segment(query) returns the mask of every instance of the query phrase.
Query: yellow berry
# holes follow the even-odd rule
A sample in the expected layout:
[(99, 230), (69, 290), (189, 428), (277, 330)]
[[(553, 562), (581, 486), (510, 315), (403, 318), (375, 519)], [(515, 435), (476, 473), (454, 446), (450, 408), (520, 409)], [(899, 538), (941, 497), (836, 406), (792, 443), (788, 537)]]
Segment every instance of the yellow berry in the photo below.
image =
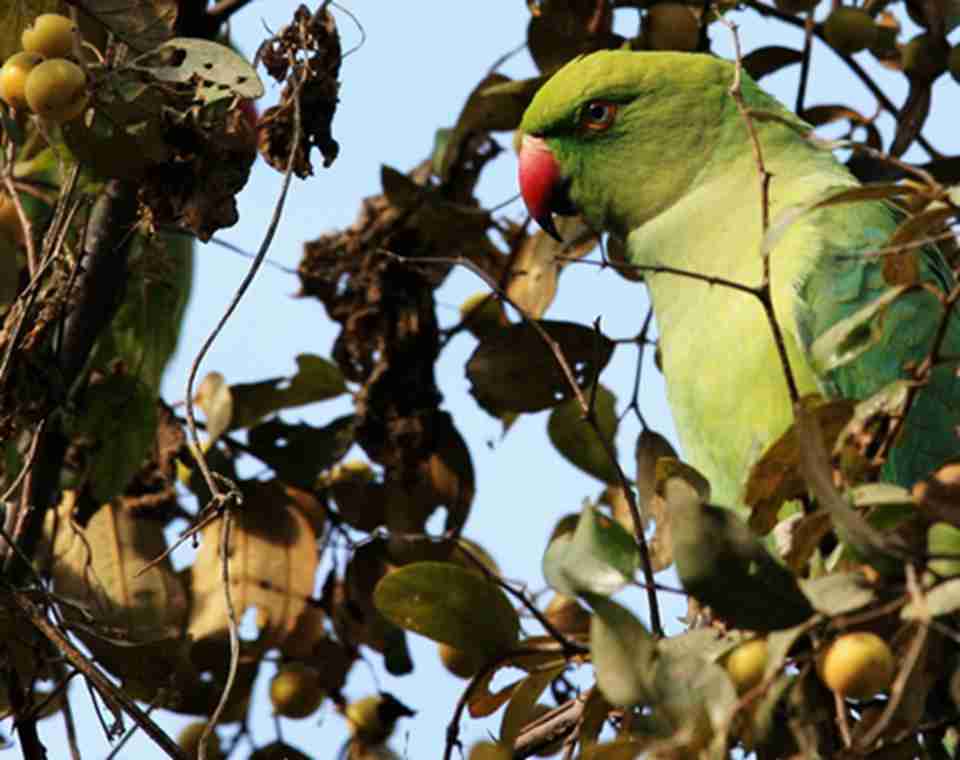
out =
[(37, 16), (31, 25), (22, 32), (21, 40), (23, 49), (28, 52), (38, 53), (47, 58), (62, 58), (72, 55), (75, 43), (79, 38), (79, 32), (76, 26), (70, 18), (54, 13), (45, 13)]
[(18, 110), (27, 108), (27, 102), (25, 96), (25, 84), (29, 74), (34, 68), (44, 60), (43, 56), (36, 53), (20, 52), (9, 57), (0, 69), (0, 97), (11, 107)]
[(52, 122), (64, 122), (74, 118), (82, 112), (87, 102), (86, 83), (86, 75), (82, 68), (75, 63), (61, 58), (43, 61), (33, 68), (27, 77), (25, 85), (25, 95), (27, 103), (33, 112)]
[(753, 639), (737, 646), (724, 660), (724, 665), (739, 694), (744, 694), (758, 685), (763, 679), (768, 656), (768, 647), (766, 639)]
[(822, 680), (831, 690), (844, 697), (855, 699), (867, 699), (887, 689), (894, 676), (895, 664), (892, 652), (884, 640), (871, 632), (856, 632), (843, 635), (835, 640), (818, 660), (818, 672)]

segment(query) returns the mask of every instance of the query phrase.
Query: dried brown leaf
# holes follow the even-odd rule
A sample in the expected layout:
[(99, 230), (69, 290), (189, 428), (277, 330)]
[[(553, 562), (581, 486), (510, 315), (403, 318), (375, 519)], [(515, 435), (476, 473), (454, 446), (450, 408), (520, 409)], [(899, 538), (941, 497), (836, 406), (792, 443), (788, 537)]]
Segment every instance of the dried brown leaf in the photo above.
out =
[[(278, 483), (248, 482), (244, 484), (244, 506), (234, 511), (230, 538), (228, 568), (232, 603), (238, 619), (250, 608), (258, 608), (259, 645), (265, 649), (283, 644), (295, 629), (313, 591), (318, 560), (315, 534), (307, 518), (289, 503)], [(187, 632), (194, 638), (194, 653), (198, 661), (220, 666), (226, 661), (225, 647), (228, 633), (228, 618), (223, 586), (220, 547), (222, 518), (209, 523), (201, 533), (201, 546), (190, 573), (193, 603)]]

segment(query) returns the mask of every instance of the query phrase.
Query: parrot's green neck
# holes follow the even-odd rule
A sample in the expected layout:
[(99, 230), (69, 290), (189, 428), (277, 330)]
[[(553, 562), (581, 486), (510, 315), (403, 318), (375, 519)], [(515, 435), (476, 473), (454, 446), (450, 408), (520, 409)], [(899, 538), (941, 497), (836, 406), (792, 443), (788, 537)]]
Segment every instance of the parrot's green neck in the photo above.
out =
[[(792, 409), (783, 372), (770, 372), (781, 364), (769, 324), (758, 299), (747, 293), (676, 274), (648, 273), (646, 277), (659, 327), (664, 370), (675, 420), (686, 455), (711, 481), (715, 503), (731, 506), (741, 502), (743, 479), (764, 442), (772, 441), (789, 426)], [(763, 265), (759, 242), (763, 239), (761, 195), (757, 163), (742, 118), (728, 120), (727, 132), (689, 191), (668, 209), (632, 231), (627, 239), (631, 263), (639, 265), (659, 265), (754, 286), (761, 282)], [(821, 196), (830, 188), (856, 183), (831, 155), (808, 146), (786, 126), (768, 123), (759, 126), (765, 169), (773, 175), (769, 185), (769, 219), (775, 223), (787, 209)], [(817, 390), (813, 373), (803, 359), (796, 315), (788, 304), (820, 251), (816, 227), (802, 219), (791, 226), (771, 254), (771, 290), (778, 321), (783, 330), (792, 369), (802, 394)]]

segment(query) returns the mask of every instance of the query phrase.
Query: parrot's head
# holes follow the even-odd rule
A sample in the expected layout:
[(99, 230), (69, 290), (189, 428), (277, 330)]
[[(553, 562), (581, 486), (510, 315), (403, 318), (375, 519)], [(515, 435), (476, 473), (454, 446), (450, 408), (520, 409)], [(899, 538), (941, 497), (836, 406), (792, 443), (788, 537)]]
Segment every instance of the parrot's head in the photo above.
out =
[[(729, 91), (736, 70), (730, 62), (698, 53), (601, 51), (570, 61), (540, 88), (525, 113), (520, 128), (519, 181), (526, 208), (543, 229), (558, 238), (551, 215), (581, 212), (595, 230), (612, 232), (621, 237), (663, 211), (689, 191), (708, 161), (718, 160), (731, 126), (745, 134)], [(752, 95), (761, 91), (743, 77)]]

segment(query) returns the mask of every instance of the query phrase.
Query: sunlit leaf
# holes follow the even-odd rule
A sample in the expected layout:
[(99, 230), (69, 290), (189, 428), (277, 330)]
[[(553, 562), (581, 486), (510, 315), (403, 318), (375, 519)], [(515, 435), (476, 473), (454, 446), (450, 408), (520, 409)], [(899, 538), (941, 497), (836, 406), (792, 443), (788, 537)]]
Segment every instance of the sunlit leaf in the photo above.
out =
[(656, 654), (655, 640), (635, 616), (621, 605), (603, 597), (596, 596), (588, 599), (595, 612), (591, 620), (590, 643), (592, 660), (599, 688), (611, 704), (623, 707), (640, 703), (650, 698), (654, 674), (654, 665)]
[(632, 579), (639, 562), (639, 553), (633, 537), (620, 524), (597, 512), (595, 508), (588, 505), (583, 509), (575, 531), (557, 536), (550, 542), (542, 562), (544, 576), (550, 586), (559, 592), (572, 596), (585, 592), (608, 596), (623, 588)]
[(834, 573), (814, 579), (800, 581), (801, 586), (814, 607), (818, 611), (831, 616), (849, 613), (866, 606), (876, 600), (876, 590), (868, 584), (865, 577), (861, 573), (849, 572), (847, 573)]
[(246, 99), (257, 99), (264, 94), (263, 84), (252, 65), (228, 46), (204, 39), (178, 37), (167, 41), (147, 58), (137, 61), (137, 66), (146, 67), (157, 80), (173, 83), (191, 83), (197, 86), (197, 98), (207, 103), (227, 97), (238, 97)]
[[(232, 512), (227, 569), (232, 604), (238, 618), (249, 608), (258, 608), (259, 645), (265, 649), (282, 644), (295, 629), (313, 591), (318, 560), (315, 535), (306, 517), (288, 503), (283, 490), (275, 483), (246, 482), (244, 486), (244, 504)], [(188, 632), (194, 639), (194, 659), (214, 664), (226, 657), (228, 622), (222, 575), (221, 541), (222, 517), (208, 524), (201, 533), (201, 546), (191, 570), (192, 603)]]
[(207, 373), (198, 385), (193, 401), (204, 413), (206, 420), (206, 430), (210, 446), (215, 441), (229, 428), (233, 413), (233, 398), (231, 390), (222, 373), (214, 371)]

